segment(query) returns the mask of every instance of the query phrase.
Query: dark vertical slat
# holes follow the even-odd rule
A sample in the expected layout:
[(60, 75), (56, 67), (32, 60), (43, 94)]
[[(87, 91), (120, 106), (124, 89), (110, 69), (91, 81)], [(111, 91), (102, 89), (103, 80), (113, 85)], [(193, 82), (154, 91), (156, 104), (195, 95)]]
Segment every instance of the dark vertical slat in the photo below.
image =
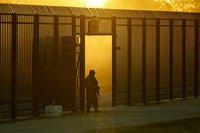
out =
[(116, 31), (116, 17), (112, 17), (112, 105), (113, 107), (116, 106), (116, 36), (117, 38)]
[(39, 90), (38, 92), (39, 88), (39, 78), (38, 80), (39, 76), (39, 15), (34, 15), (34, 35), (33, 42), (32, 59), (32, 100), (33, 98), (32, 103), (32, 115), (34, 116), (38, 115), (38, 102), (39, 94), (38, 96)]
[(146, 18), (143, 18), (143, 32), (142, 47), (142, 90), (143, 102), (145, 105), (146, 101)]
[(85, 109), (85, 84), (84, 86), (85, 78), (85, 16), (83, 15), (81, 15), (80, 20), (80, 36), (81, 40), (80, 51), (80, 105), (81, 111), (84, 111)]
[[(78, 72), (74, 73), (75, 74), (74, 77), (73, 76), (75, 82), (73, 83), (75, 84), (74, 86), (75, 88), (71, 91), (73, 91), (73, 98), (72, 107), (75, 108), (76, 108), (76, 87), (77, 87), (76, 82), (76, 73)], [(72, 35), (76, 40), (76, 18), (73, 14), (72, 19)], [(76, 56), (76, 51), (75, 53), (75, 58)], [(76, 66), (74, 66), (75, 68), (76, 70)]]
[(183, 93), (182, 96), (183, 94), (183, 99), (186, 99), (186, 53), (187, 55), (186, 50), (186, 21), (184, 18), (182, 21), (182, 76), (183, 88), (182, 88)]
[(11, 115), (12, 119), (16, 119), (17, 112), (16, 105), (16, 73), (17, 61), (16, 63), (17, 57), (17, 16), (18, 15), (14, 14), (12, 16), (12, 86), (11, 95), (12, 103), (11, 107), (12, 109), (12, 113)]
[(156, 19), (156, 98), (157, 102), (160, 102), (160, 19)]
[[(53, 51), (53, 59), (54, 65), (53, 63), (54, 67), (53, 75), (54, 81), (53, 81), (54, 83), (53, 85), (55, 86), (52, 88), (56, 88), (58, 85), (58, 52), (59, 36), (59, 18), (56, 14), (54, 17), (54, 36)], [(53, 98), (51, 99), (56, 99), (55, 94), (52, 94)], [(51, 91), (54, 92), (54, 90)]]
[[(2, 27), (1, 28), (2, 21), (2, 17), (1, 19), (2, 15), (0, 14), (0, 64), (1, 62), (1, 58), (2, 60), (1, 54), (1, 50), (2, 46), (1, 45), (2, 45), (1, 40), (2, 42), (2, 31), (1, 33)], [(1, 67), (0, 68), (0, 76), (2, 74)], [(4, 88), (0, 88), (1, 89), (2, 89)], [(2, 83), (2, 82), (1, 81), (1, 83)], [(3, 90), (1, 90), (1, 91), (2, 91)], [(1, 111), (1, 110), (0, 109), (0, 111)]]
[(128, 31), (128, 72), (127, 70), (128, 78), (128, 105), (131, 105), (131, 97), (132, 93), (131, 95), (132, 85), (132, 19), (130, 18), (128, 18), (128, 27), (127, 25)]
[(76, 36), (76, 16), (74, 14), (72, 17), (72, 36)]
[(194, 77), (195, 81), (195, 86), (194, 87), (195, 91), (194, 89), (195, 93), (194, 96), (197, 97), (198, 97), (198, 95), (199, 89), (198, 91), (199, 85), (199, 74), (198, 76), (199, 72), (199, 42), (200, 44), (199, 37), (199, 30), (200, 26), (199, 28), (200, 24), (199, 26), (199, 20), (195, 20), (195, 32), (194, 30), (195, 34), (195, 54), (194, 52), (195, 56), (195, 72), (194, 76), (196, 77)]
[[(0, 63), (2, 66), (1, 62), (2, 56), (1, 58), (1, 54), (2, 42), (1, 44), (2, 38), (2, 30), (1, 32), (2, 28), (1, 26), (2, 24), (2, 17), (1, 19), (2, 15), (0, 13)], [(0, 85), (2, 88), (0, 88), (0, 92), (4, 92), (4, 90), (5, 88), (1, 86), (3, 85)], [(0, 66), (0, 75), (1, 77), (3, 72), (2, 71)], [(0, 104), (0, 113), (2, 110), (1, 105), (3, 104)], [(3, 83), (5, 81), (1, 82), (3, 81), (0, 81), (1, 84), (5, 84)], [(1, 117), (1, 112), (0, 114), (0, 119)], [(3, 78), (3, 80), (4, 80), (4, 79)]]
[(169, 55), (169, 77), (170, 91), (169, 89), (170, 93), (170, 97), (169, 95), (170, 100), (173, 100), (173, 48), (174, 34), (174, 20), (172, 19), (170, 19), (170, 24), (169, 28), (170, 32), (169, 30), (170, 36), (170, 40)]

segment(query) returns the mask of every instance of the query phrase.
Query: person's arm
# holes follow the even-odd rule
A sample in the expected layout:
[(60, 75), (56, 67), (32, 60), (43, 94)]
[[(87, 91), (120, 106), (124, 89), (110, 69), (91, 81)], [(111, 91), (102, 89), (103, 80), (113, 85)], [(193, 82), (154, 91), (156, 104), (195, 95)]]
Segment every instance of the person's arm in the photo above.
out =
[(97, 94), (100, 99), (100, 91), (99, 93), (100, 88), (98, 84), (98, 82), (96, 78), (95, 78), (97, 89)]
[(98, 85), (97, 90), (98, 101), (99, 99), (100, 101), (100, 91), (99, 93), (100, 87)]
[(100, 87), (98, 85), (97, 90), (97, 94), (100, 98), (100, 92), (99, 91)]

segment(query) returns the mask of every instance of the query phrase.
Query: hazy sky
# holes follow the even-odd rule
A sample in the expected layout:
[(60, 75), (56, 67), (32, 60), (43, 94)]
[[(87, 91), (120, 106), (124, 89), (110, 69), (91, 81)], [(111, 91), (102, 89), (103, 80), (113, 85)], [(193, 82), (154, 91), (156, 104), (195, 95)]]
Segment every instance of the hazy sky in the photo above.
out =
[[(64, 6), (62, 5), (69, 6), (86, 6), (84, 5), (88, 2), (86, 1), (93, 1), (91, 0), (0, 0), (3, 3), (12, 3), (29, 4), (34, 4), (49, 5), (53, 5)], [(142, 6), (148, 6), (145, 8), (149, 8), (154, 2), (154, 0), (103, 0), (105, 1), (105, 5), (103, 5), (107, 8), (140, 8)], [(97, 0), (92, 0), (95, 1)]]
[[(181, 7), (183, 7), (188, 4), (191, 5), (196, 2), (198, 6), (198, 8), (196, 9), (187, 9), (189, 10), (193, 11), (192, 10), (200, 12), (200, 0), (103, 0), (104, 2), (104, 8), (114, 8), (127, 9), (146, 10), (176, 10), (178, 9), (176, 4), (180, 4), (178, 5)], [(94, 3), (98, 1), (103, 1), (101, 0), (0, 0), (1, 3), (8, 3), (27, 4), (33, 4), (48, 5), (65, 6), (86, 7), (88, 2), (92, 2)], [(167, 3), (167, 5), (161, 7), (162, 3), (161, 5), (160, 1)], [(174, 8), (169, 9), (169, 6), (174, 6)], [(185, 9), (183, 10), (186, 11), (188, 10), (186, 9)], [(175, 2), (173, 1), (177, 1), (177, 3)], [(181, 8), (179, 9), (181, 12)], [(181, 2), (182, 5), (180, 5)]]

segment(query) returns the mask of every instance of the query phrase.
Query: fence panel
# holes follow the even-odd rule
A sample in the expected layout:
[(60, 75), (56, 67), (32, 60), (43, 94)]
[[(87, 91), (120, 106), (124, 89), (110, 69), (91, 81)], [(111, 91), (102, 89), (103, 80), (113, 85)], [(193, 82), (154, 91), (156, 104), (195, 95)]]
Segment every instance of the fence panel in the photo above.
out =
[(169, 91), (169, 47), (170, 41), (169, 37), (170, 39), (169, 32), (169, 20), (161, 20), (160, 23), (161, 27), (160, 28), (160, 97), (161, 101), (164, 100), (169, 99), (169, 94), (170, 96)]
[(128, 64), (128, 57), (127, 42), (128, 44), (127, 35), (127, 27), (125, 26), (120, 26), (120, 23), (123, 23), (124, 20), (125, 24), (127, 21), (125, 18), (123, 21), (122, 20), (118, 20), (120, 21), (119, 23), (117, 18), (117, 25), (116, 29), (117, 35), (118, 36), (116, 42), (117, 40), (116, 49), (116, 81), (117, 79), (116, 86), (116, 104), (119, 105), (123, 105), (128, 103), (128, 78), (127, 80), (128, 76), (127, 72)]
[(132, 104), (137, 103), (141, 103), (142, 101), (142, 36), (143, 38), (142, 29), (142, 21), (141, 19), (137, 20), (134, 20), (133, 18), (132, 23), (132, 56), (132, 96), (131, 101)]
[(156, 101), (156, 21), (155, 19), (153, 20), (147, 20), (147, 25), (146, 42), (146, 74), (146, 99), (148, 102), (155, 101)]
[(173, 31), (174, 33), (173, 40), (174, 38), (173, 43), (173, 56), (174, 54), (173, 61), (173, 82), (174, 80), (173, 88), (174, 86), (173, 93), (173, 97), (176, 98), (181, 98), (183, 97), (182, 93), (183, 95), (183, 78), (182, 80), (183, 74), (183, 50), (182, 52), (183, 46), (183, 35), (182, 37), (183, 32), (182, 28), (183, 24), (182, 26), (182, 21), (180, 20), (174, 20), (174, 31)]
[(195, 53), (194, 55), (195, 51), (195, 40), (194, 29), (195, 31), (194, 25), (194, 21), (186, 21), (186, 76), (187, 74), (186, 79), (186, 96), (189, 97), (196, 95), (194, 93), (194, 86), (195, 88), (194, 84), (195, 65), (195, 59), (194, 61), (195, 57), (194, 59)]
[(0, 24), (0, 64), (0, 119), (11, 119), (11, 110), (12, 112), (11, 105), (11, 97), (12, 79), (12, 53), (12, 34), (11, 15), (1, 15), (0, 18), (1, 19)]
[[(33, 38), (33, 16), (18, 16), (17, 37), (17, 56), (16, 77), (16, 88), (17, 116), (18, 117), (30, 116), (32, 112), (31, 113), (32, 107), (32, 54)], [(25, 24), (27, 23), (32, 23), (32, 24)]]

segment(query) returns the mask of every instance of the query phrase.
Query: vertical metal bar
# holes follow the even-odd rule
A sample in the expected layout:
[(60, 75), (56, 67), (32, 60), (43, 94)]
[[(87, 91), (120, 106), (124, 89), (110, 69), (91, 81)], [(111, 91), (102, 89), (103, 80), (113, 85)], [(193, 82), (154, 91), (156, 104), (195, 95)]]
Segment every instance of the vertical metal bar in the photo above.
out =
[[(1, 45), (2, 45), (1, 40), (2, 42), (2, 30), (1, 32), (2, 28), (1, 25), (2, 27), (2, 17), (1, 19), (2, 15), (0, 14), (0, 64), (1, 62), (1, 58), (2, 60), (1, 55), (1, 50), (2, 46)], [(0, 68), (0, 74), (2, 74), (1, 67)], [(2, 83), (1, 80), (0, 83)], [(2, 89), (2, 88), (1, 87), (1, 89)], [(0, 111), (1, 111), (1, 110), (0, 109)]]
[[(1, 32), (2, 28), (1, 25), (2, 27), (2, 16), (0, 13), (0, 63), (2, 66), (1, 61), (2, 63), (1, 59), (2, 60), (1, 54), (2, 42), (2, 30)], [(5, 88), (4, 89), (3, 85), (0, 85), (0, 91), (3, 92)], [(0, 76), (4, 75), (1, 73), (3, 73), (0, 65)], [(2, 105), (1, 103), (0, 106), (0, 112), (2, 112), (3, 111), (1, 107)], [(5, 81), (1, 81), (0, 80), (0, 84), (5, 84), (3, 82)], [(0, 113), (0, 117), (2, 114), (3, 113)], [(4, 80), (4, 78), (2, 79)]]
[(146, 101), (146, 18), (143, 18), (143, 33), (142, 48), (142, 90), (143, 102), (145, 105)]
[[(76, 80), (76, 76), (74, 75), (74, 79), (75, 83), (74, 81), (74, 87), (75, 87), (73, 91), (73, 98), (72, 107), (75, 108), (76, 108), (76, 85), (77, 87), (76, 82), (77, 84)], [(76, 18), (73, 14), (72, 19), (72, 35), (76, 40)], [(75, 59), (75, 63), (76, 61), (76, 52), (74, 53), (75, 55), (74, 54)], [(76, 51), (76, 48), (73, 49)], [(74, 66), (75, 68), (76, 70), (76, 66)], [(73, 73), (75, 74), (77, 73)]]
[(84, 111), (85, 109), (85, 83), (84, 85), (85, 79), (85, 16), (83, 15), (81, 15), (80, 20), (80, 37), (81, 41), (80, 50), (80, 107), (81, 111)]
[(57, 48), (59, 37), (59, 19), (58, 15), (55, 15), (54, 18), (54, 44)]
[(76, 16), (74, 14), (72, 17), (72, 36), (76, 36)]
[(12, 103), (11, 107), (12, 109), (12, 113), (11, 115), (12, 119), (16, 119), (17, 112), (16, 105), (16, 74), (17, 60), (16, 62), (17, 58), (17, 16), (18, 15), (14, 14), (12, 16), (12, 86), (11, 95)]
[(195, 72), (194, 76), (196, 77), (194, 77), (195, 81), (195, 85), (194, 87), (195, 91), (194, 89), (195, 93), (194, 96), (197, 97), (198, 97), (198, 95), (199, 89), (198, 91), (199, 85), (199, 74), (198, 76), (199, 72), (199, 47), (200, 49), (199, 44), (200, 43), (199, 36), (200, 32), (199, 34), (199, 27), (200, 29), (199, 25), (200, 27), (199, 20), (195, 20), (195, 32), (194, 30), (195, 34), (195, 54), (194, 52), (195, 56)]
[(32, 100), (33, 98), (32, 103), (32, 114), (33, 116), (37, 116), (38, 114), (38, 102), (39, 94), (38, 96), (39, 90), (38, 92), (39, 88), (39, 78), (38, 80), (39, 76), (39, 15), (34, 15), (34, 34), (33, 41), (32, 58)]
[(116, 36), (117, 38), (116, 31), (116, 17), (112, 17), (112, 105), (113, 107), (116, 106)]
[(160, 102), (160, 19), (156, 19), (156, 98), (157, 102)]
[(182, 21), (182, 55), (183, 53), (182, 58), (182, 76), (183, 87), (182, 90), (183, 88), (182, 92), (183, 90), (182, 94), (183, 92), (182, 96), (183, 94), (183, 99), (186, 99), (186, 53), (187, 55), (186, 50), (186, 21), (184, 18)]
[[(54, 69), (53, 73), (54, 79), (54, 85), (53, 83), (54, 87), (52, 88), (56, 88), (58, 85), (58, 52), (59, 36), (59, 19), (58, 15), (55, 15), (54, 18), (54, 36), (53, 51), (53, 55)], [(54, 94), (52, 94), (50, 95), (53, 95), (53, 99), (54, 99), (56, 98)], [(53, 89), (53, 92), (52, 93), (55, 91)]]
[(131, 94), (132, 86), (132, 19), (130, 18), (128, 18), (128, 27), (127, 25), (128, 31), (128, 69), (127, 73), (128, 75), (128, 105), (131, 105), (131, 98), (132, 92)]
[(170, 36), (170, 40), (169, 53), (169, 77), (170, 91), (169, 89), (170, 93), (170, 97), (169, 95), (170, 100), (173, 100), (173, 48), (174, 34), (174, 20), (172, 19), (168, 20), (170, 21), (169, 29), (170, 31), (169, 32)]

